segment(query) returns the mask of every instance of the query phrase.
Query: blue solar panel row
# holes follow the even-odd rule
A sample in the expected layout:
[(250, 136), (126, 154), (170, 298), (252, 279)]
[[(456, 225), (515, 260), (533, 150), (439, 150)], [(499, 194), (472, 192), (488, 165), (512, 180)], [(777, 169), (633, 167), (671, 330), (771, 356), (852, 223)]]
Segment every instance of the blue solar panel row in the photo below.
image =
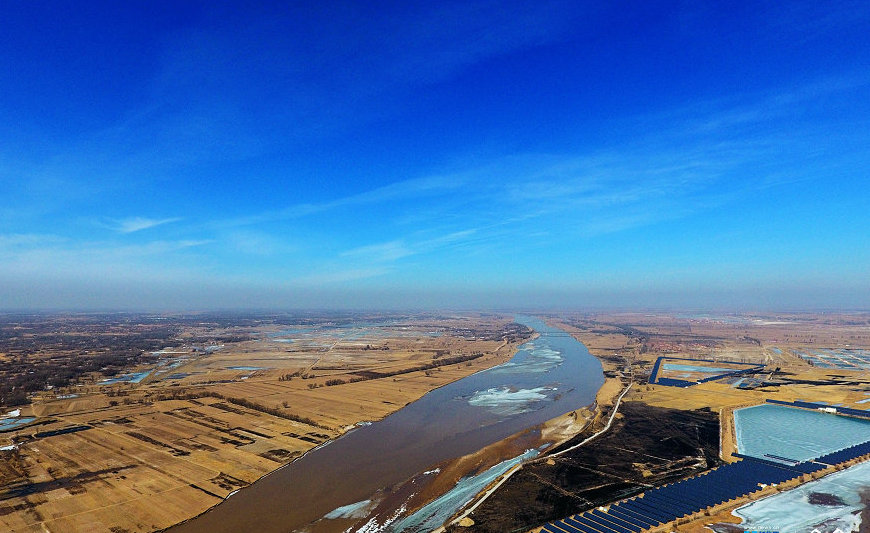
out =
[[(805, 408), (810, 409), (817, 409), (825, 407), (835, 407), (828, 404), (817, 402), (807, 402), (799, 400), (792, 402), (783, 401), (779, 400), (767, 399), (766, 402), (775, 404)], [(870, 411), (858, 409), (836, 406), (837, 413), (866, 418), (870, 418)]]
[(644, 529), (646, 529), (658, 525), (650, 519), (638, 515), (624, 509), (614, 507), (608, 510), (610, 515), (616, 516), (626, 521), (634, 524)]
[(841, 407), (837, 407), (838, 412), (860, 417), (870, 418), (870, 411), (858, 409), (849, 408)]
[(661, 385), (679, 387), (685, 388), (696, 384), (696, 382), (689, 381), (669, 378), (659, 378), (656, 384)]
[[(699, 475), (647, 491), (642, 497), (636, 497), (613, 504), (605, 511), (598, 509), (575, 515), (544, 526), (546, 533), (637, 533), (760, 490), (760, 484), (777, 484), (824, 469), (824, 465), (811, 462), (806, 462), (789, 465), (761, 458), (734, 454), (743, 460), (729, 464)], [(828, 464), (835, 464), (870, 453), (870, 441), (822, 457), (815, 461)]]
[(870, 453), (870, 441), (855, 445), (820, 457), (814, 461), (821, 463), (832, 465), (838, 464)]

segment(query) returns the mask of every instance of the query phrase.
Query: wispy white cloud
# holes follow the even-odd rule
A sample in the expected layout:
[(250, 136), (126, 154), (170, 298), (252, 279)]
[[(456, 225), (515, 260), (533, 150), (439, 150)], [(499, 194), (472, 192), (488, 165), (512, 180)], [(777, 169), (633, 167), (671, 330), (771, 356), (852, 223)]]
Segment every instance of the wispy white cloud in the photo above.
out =
[(290, 242), (286, 239), (264, 232), (245, 229), (236, 229), (223, 236), (220, 240), (227, 245), (233, 251), (248, 255), (267, 257), (292, 253), (299, 250), (299, 246)]
[(179, 221), (182, 218), (176, 217), (159, 219), (144, 217), (131, 217), (123, 219), (111, 221), (110, 226), (116, 231), (123, 234), (132, 233)]
[(637, 139), (667, 139), (671, 141), (695, 137), (712, 141), (718, 136), (738, 136), (745, 141), (774, 132), (782, 133), (785, 124), (820, 104), (820, 100), (830, 100), (852, 91), (865, 89), (870, 83), (870, 75), (863, 71), (847, 71), (818, 77), (799, 85), (780, 86), (747, 92), (738, 92), (712, 98), (697, 99), (680, 106), (663, 109), (631, 117), (625, 126), (638, 129)]
[(768, 127), (788, 114), (790, 108), (839, 91), (849, 91), (868, 82), (861, 76), (830, 81), (820, 81), (785, 92), (756, 95), (743, 102), (701, 102), (654, 117), (646, 116), (636, 118), (638, 132), (628, 142), (595, 152), (551, 154), (517, 154), (485, 160), (474, 156), (464, 163), (453, 160), (451, 172), (397, 181), (388, 185), (319, 202), (299, 203), (285, 208), (204, 223), (203, 229), (249, 232), (244, 227), (322, 217), (325, 222), (351, 207), (362, 212), (355, 234), (371, 235), (373, 243), (346, 249), (343, 236), (333, 236), (324, 256), (315, 257), (302, 250), (297, 271), (349, 272), (317, 277), (321, 280), (379, 276), (416, 256), (453, 247), (464, 247), (472, 252), (515, 241), (518, 234), (531, 239), (582, 239), (627, 231), (685, 217), (749, 198), (763, 188), (780, 187), (811, 178), (800, 171), (784, 172), (781, 165), (768, 165), (790, 153), (797, 162), (818, 135), (812, 129)]
[(220, 220), (206, 225), (211, 228), (231, 228), (277, 221), (295, 219), (318, 214), (340, 208), (368, 205), (404, 200), (410, 200), (446, 194), (460, 190), (467, 180), (462, 174), (446, 176), (436, 176), (408, 179), (366, 191), (318, 203), (305, 203), (295, 204), (282, 209), (268, 211), (240, 217)]
[(182, 240), (170, 241), (162, 240), (133, 245), (120, 245), (109, 242), (81, 242), (54, 236), (16, 236), (2, 235), (0, 239), (0, 250), (4, 255), (4, 261), (0, 262), (0, 275), (14, 275), (41, 276), (59, 279), (70, 278), (98, 279), (102, 280), (165, 277), (189, 278), (194, 276), (193, 265), (202, 270), (206, 266), (198, 263), (188, 255), (189, 251), (211, 244), (211, 240)]
[[(374, 76), (373, 83), (414, 84), (442, 80), (468, 65), (515, 50), (558, 41), (569, 32), (578, 32), (588, 25), (593, 25), (596, 13), (594, 6), (556, 0), (546, 0), (538, 2), (507, 5), (502, 2), (442, 2), (421, 10), (413, 19), (386, 18), (381, 20), (379, 30), (353, 35), (361, 41), (359, 49), (368, 55), (374, 50), (378, 51), (374, 60), (350, 66), (356, 77)], [(365, 66), (367, 72), (358, 72), (361, 65)]]
[[(545, 236), (559, 235), (561, 239), (576, 239), (626, 231), (685, 217), (750, 197), (764, 187), (785, 186), (808, 178), (799, 172), (785, 174), (764, 164), (787, 153), (800, 151), (806, 140), (795, 141), (795, 131), (768, 131), (745, 139), (741, 132), (746, 126), (751, 128), (770, 120), (766, 100), (756, 108), (744, 106), (711, 106), (680, 127), (645, 133), (628, 144), (589, 154), (537, 154), (515, 155), (466, 166), (455, 179), (448, 175), (438, 176), (437, 187), (415, 190), (414, 181), (396, 184), (402, 194), (382, 189), (321, 204), (318, 209), (367, 204), (402, 211), (394, 200), (402, 198), (419, 200), (396, 220), (394, 238), (343, 252), (340, 256), (358, 259), (365, 256), (387, 262), (402, 260), (454, 242), (463, 246), (487, 246), (494, 240), (510, 240), (514, 234)], [(460, 232), (445, 231), (444, 236), (427, 239), (419, 237), (420, 228), (448, 228), (452, 226), (474, 227)], [(805, 98), (812, 98), (813, 89), (807, 89)], [(698, 125), (703, 125), (704, 134), (699, 136)]]
[(416, 252), (408, 247), (406, 244), (399, 240), (396, 240), (388, 242), (358, 247), (341, 253), (340, 256), (373, 262), (390, 262), (412, 255)]
[(44, 246), (55, 245), (68, 240), (60, 236), (49, 234), (18, 233), (12, 234), (0, 234), (0, 249), (8, 252), (18, 249), (26, 249), (39, 246)]
[(392, 268), (384, 266), (372, 266), (374, 267), (356, 268), (328, 268), (309, 274), (294, 277), (289, 284), (291, 286), (298, 286), (306, 288), (357, 281), (382, 276), (392, 272)]
[(423, 251), (428, 251), (451, 245), (456, 243), (463, 242), (468, 240), (478, 233), (478, 229), (474, 228), (464, 230), (456, 231), (440, 236), (427, 239), (419, 243), (417, 248)]
[(414, 239), (406, 238), (358, 247), (341, 252), (340, 256), (355, 261), (369, 263), (391, 263), (410, 256), (434, 252), (450, 246), (469, 241), (478, 232), (477, 228), (452, 232), (439, 236)]
[(380, 277), (396, 272), (400, 267), (401, 262), (415, 256), (442, 251), (449, 247), (468, 243), (477, 233), (477, 229), (468, 229), (435, 236), (411, 236), (390, 241), (360, 246), (340, 252), (335, 260), (331, 260), (318, 267), (315, 272), (306, 275), (298, 276), (293, 280), (295, 284), (315, 283), (319, 285), (330, 284), (339, 284), (347, 282)]

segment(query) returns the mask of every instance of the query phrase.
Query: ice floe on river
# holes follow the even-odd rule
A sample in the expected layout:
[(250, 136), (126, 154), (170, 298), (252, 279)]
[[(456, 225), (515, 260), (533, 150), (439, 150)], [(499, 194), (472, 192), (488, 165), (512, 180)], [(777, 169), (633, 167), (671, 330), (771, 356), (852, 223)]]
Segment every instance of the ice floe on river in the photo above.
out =
[(561, 352), (553, 349), (544, 342), (542, 347), (530, 342), (525, 344), (515, 358), (508, 362), (493, 368), (489, 371), (495, 374), (515, 374), (538, 373), (548, 372), (563, 363), (564, 359)]
[(528, 389), (516, 389), (505, 386), (476, 392), (467, 400), (470, 405), (486, 408), (497, 415), (506, 416), (529, 412), (541, 407), (542, 402), (551, 401), (557, 389), (556, 387), (539, 387)]

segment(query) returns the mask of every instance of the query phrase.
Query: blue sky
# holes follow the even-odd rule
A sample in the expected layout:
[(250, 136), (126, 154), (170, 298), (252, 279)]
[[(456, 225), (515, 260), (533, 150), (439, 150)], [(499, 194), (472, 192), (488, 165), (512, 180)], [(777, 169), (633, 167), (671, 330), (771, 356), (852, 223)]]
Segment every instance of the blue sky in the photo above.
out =
[(865, 2), (709, 2), (327, 2), (307, 3), (48, 2), (5, 2), (0, 35), (0, 308), (461, 307), (641, 307), (783, 308), (870, 307), (870, 6)]

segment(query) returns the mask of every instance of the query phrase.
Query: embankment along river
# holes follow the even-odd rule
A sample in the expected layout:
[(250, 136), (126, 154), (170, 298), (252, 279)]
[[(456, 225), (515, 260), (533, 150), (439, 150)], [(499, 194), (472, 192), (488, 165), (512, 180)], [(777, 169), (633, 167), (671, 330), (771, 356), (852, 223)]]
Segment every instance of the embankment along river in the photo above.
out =
[[(604, 380), (601, 364), (586, 348), (567, 333), (532, 317), (520, 316), (515, 320), (539, 332), (539, 337), (522, 345), (510, 361), (436, 389), (382, 420), (355, 430), (328, 444), (316, 449), (238, 492), (202, 515), (171, 528), (171, 533), (213, 533), (247, 531), (270, 532), (299, 531), (316, 522), (315, 531), (389, 531), (396, 526), (380, 526), (369, 521), (366, 509), (369, 500), (374, 505), (391, 489), (444, 461), (468, 454), (567, 412), (591, 405)], [(342, 516), (342, 520), (330, 520), (327, 516)]]

